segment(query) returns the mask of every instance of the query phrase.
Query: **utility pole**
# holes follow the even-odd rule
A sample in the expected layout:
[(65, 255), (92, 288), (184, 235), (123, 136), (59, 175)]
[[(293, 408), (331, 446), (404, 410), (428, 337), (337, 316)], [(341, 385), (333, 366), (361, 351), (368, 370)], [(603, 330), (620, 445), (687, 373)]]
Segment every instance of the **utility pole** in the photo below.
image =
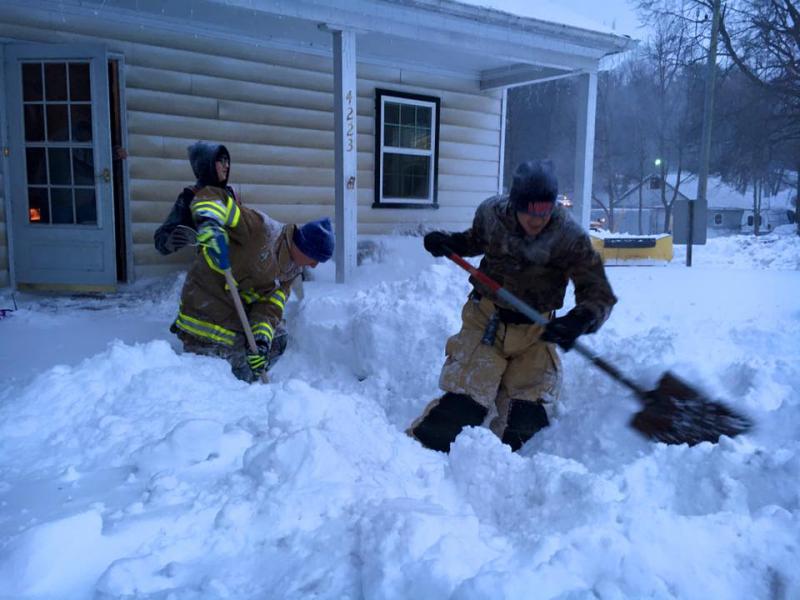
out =
[[(711, 145), (712, 119), (716, 70), (717, 46), (721, 5), (721, 0), (713, 0), (713, 12), (711, 36), (708, 54), (703, 114), (703, 124), (701, 142), (700, 168), (698, 178), (697, 202), (707, 203), (707, 186)], [(686, 264), (689, 268), (692, 264), (692, 251), (695, 201), (688, 201), (688, 230)]]

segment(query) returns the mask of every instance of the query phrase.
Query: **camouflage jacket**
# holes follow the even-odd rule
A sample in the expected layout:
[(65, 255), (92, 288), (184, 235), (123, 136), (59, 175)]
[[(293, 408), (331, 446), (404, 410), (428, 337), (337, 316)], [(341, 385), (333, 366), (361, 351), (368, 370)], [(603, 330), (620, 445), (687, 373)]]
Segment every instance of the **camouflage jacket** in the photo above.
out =
[[(572, 281), (575, 288), (576, 304), (591, 310), (597, 319), (594, 331), (607, 319), (616, 300), (606, 276), (600, 256), (592, 247), (588, 235), (560, 205), (556, 206), (550, 221), (540, 234), (534, 237), (527, 236), (520, 225), (506, 195), (498, 195), (485, 200), (477, 209), (472, 227), (464, 232), (454, 234), (456, 243), (466, 256), (484, 255), (478, 268), (510, 292), (543, 314), (562, 307), (568, 282)], [(475, 290), (485, 295), (491, 295), (475, 278), (470, 278)], [(496, 304), (504, 308), (513, 308), (498, 300)]]
[[(191, 204), (192, 213), (198, 223), (210, 216), (226, 229), (229, 237), (229, 253), (232, 272), (238, 286), (255, 338), (271, 341), (275, 331), (282, 318), (292, 281), (301, 274), (302, 269), (292, 261), (290, 250), (295, 225), (283, 225), (256, 210), (238, 204), (228, 190), (212, 186), (206, 186), (197, 192)], [(232, 346), (236, 335), (244, 331), (223, 275), (206, 256), (204, 252), (198, 252), (188, 273), (182, 290), (180, 311), (173, 327), (208, 342)]]

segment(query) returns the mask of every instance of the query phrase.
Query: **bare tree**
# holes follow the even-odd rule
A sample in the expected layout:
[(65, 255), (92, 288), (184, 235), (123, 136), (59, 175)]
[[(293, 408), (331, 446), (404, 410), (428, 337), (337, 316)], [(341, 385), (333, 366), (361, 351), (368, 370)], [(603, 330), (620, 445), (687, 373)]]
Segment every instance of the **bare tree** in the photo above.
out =
[[(798, 182), (800, 179), (800, 153), (798, 149), (800, 137), (800, 5), (794, 0), (739, 0), (729, 6), (720, 28), (720, 36), (730, 58), (749, 80), (770, 92), (780, 115), (784, 117), (784, 125), (776, 137), (781, 137), (776, 153), (786, 166), (795, 170)], [(796, 219), (798, 236), (800, 234), (800, 219)]]
[(596, 120), (595, 159), (595, 173), (598, 184), (606, 193), (608, 200), (606, 204), (596, 199), (597, 203), (604, 211), (608, 220), (608, 230), (617, 231), (614, 208), (627, 189), (628, 179), (624, 173), (624, 162), (628, 151), (626, 141), (628, 131), (625, 121), (624, 107), (629, 105), (625, 97), (624, 72), (618, 68), (617, 70), (601, 73), (598, 82), (598, 106)]
[(788, 107), (795, 111), (800, 111), (800, 6), (793, 0), (738, 0), (728, 4), (720, 25), (720, 36), (729, 57), (744, 74), (754, 82), (764, 86), (784, 97)]
[[(685, 22), (677, 18), (668, 17), (661, 20), (656, 26), (656, 32), (649, 57), (656, 68), (657, 98), (657, 107), (658, 149), (660, 161), (661, 193), (661, 201), (665, 209), (664, 232), (670, 229), (672, 207), (680, 186), (686, 140), (684, 135), (685, 131), (680, 122), (685, 116), (688, 110), (686, 82), (682, 77), (682, 68), (692, 59), (692, 49), (688, 43), (689, 37)], [(677, 173), (672, 198), (667, 198), (666, 176), (674, 169)]]

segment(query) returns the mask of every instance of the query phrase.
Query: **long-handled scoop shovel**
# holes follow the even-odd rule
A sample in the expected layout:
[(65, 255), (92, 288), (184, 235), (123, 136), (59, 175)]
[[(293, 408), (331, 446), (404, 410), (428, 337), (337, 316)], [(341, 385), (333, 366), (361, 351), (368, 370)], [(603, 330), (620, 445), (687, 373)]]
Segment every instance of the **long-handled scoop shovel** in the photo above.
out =
[[(634, 415), (630, 423), (633, 428), (648, 438), (670, 444), (696, 444), (704, 441), (717, 442), (722, 435), (732, 437), (750, 430), (754, 426), (751, 420), (719, 402), (713, 401), (670, 372), (663, 373), (655, 390), (646, 390), (577, 340), (574, 349), (615, 380), (632, 390), (643, 405), (642, 409)], [(448, 258), (467, 271), (501, 299), (539, 325), (546, 326), (548, 321), (531, 307), (447, 248)]]

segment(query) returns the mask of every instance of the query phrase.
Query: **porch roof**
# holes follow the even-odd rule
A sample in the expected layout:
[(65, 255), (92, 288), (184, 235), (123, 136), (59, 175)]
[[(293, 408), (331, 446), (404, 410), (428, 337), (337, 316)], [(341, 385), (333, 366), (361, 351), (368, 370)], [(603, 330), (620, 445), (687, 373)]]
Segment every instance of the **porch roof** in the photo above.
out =
[(419, 68), (453, 74), (479, 81), (481, 89), (500, 88), (582, 72), (597, 70), (601, 58), (631, 48), (635, 42), (626, 36), (548, 21), (545, 14), (540, 18), (516, 15), (498, 10), (449, 0), (195, 0), (189, 2), (163, 2), (159, 0), (42, 0), (27, 4), (32, 7), (46, 7), (49, 3), (62, 19), (70, 15), (92, 19), (117, 21), (145, 27), (153, 25), (179, 33), (198, 34), (252, 44), (284, 46), (312, 53), (329, 55), (333, 52), (330, 30), (352, 30), (358, 35), (358, 61)]

